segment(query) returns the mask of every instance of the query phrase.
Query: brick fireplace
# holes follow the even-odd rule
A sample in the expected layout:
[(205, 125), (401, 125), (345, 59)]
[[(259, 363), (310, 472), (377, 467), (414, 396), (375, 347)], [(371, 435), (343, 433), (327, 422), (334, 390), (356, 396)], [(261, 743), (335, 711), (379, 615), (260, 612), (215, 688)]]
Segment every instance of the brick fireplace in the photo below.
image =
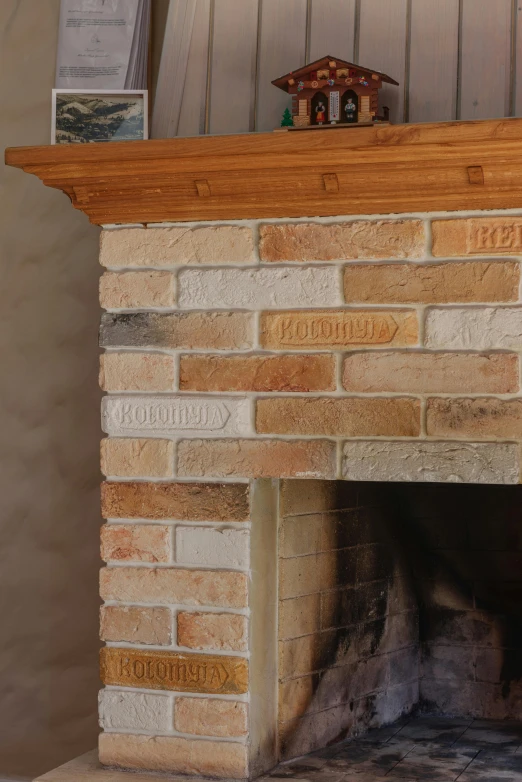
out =
[[(229, 139), (199, 139), (102, 146), (95, 149), (10, 150), (7, 159), (69, 193), (75, 205), (101, 224), (101, 386), (103, 390), (101, 464), (104, 475), (101, 584), (102, 690), (100, 694), (100, 761), (107, 766), (233, 778), (254, 778), (278, 763), (415, 712), (522, 720), (520, 603), (522, 551), (520, 492), (522, 302), (520, 298), (522, 198), (507, 174), (515, 145), (522, 143), (520, 120), (426, 127), (412, 137), (411, 128), (337, 130), (326, 140), (338, 153), (338, 191), (328, 192), (305, 146), (296, 158), (293, 139), (258, 135), (259, 154), (250, 173)], [(297, 189), (267, 200), (266, 185), (280, 146), (286, 180)], [(352, 139), (368, 145), (357, 168), (350, 157)], [(475, 185), (466, 172), (470, 165), (483, 167), (485, 185)], [(314, 189), (299, 191), (302, 170), (309, 166)], [(356, 198), (347, 186), (364, 170), (364, 184)], [(205, 173), (209, 196), (196, 186)], [(439, 167), (429, 176), (426, 167), (435, 159)]]

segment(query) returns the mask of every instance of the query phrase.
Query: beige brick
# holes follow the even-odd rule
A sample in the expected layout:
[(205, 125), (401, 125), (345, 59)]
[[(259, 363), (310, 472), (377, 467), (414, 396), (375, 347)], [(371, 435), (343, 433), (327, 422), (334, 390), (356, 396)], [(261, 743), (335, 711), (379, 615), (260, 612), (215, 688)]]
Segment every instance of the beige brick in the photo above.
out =
[(218, 350), (244, 350), (253, 347), (254, 339), (253, 315), (242, 312), (180, 312), (170, 313), (148, 312), (135, 312), (133, 313), (104, 313), (101, 320), (100, 343), (101, 347), (121, 347)]
[(245, 573), (229, 571), (187, 570), (180, 568), (115, 567), (101, 569), (100, 578), (100, 591), (102, 599), (109, 601), (152, 603), (158, 605), (178, 604), (190, 606), (210, 606), (234, 608), (245, 608), (248, 604), (248, 580)]
[(105, 272), (100, 279), (100, 305), (105, 309), (123, 309), (157, 307), (171, 307), (175, 305), (175, 276), (168, 272), (146, 271), (139, 272)]
[(177, 616), (177, 645), (195, 649), (242, 651), (248, 651), (248, 621), (245, 616), (227, 613), (222, 614), (212, 613), (184, 612), (180, 611)]
[(427, 406), (427, 431), (428, 435), (451, 437), (469, 437), (481, 439), (503, 439), (518, 440), (522, 439), (522, 399), (505, 400), (490, 398), (468, 399), (429, 399)]
[(214, 356), (186, 355), (180, 358), (180, 390), (211, 391), (255, 391), (266, 392), (275, 391), (298, 392), (336, 390), (334, 356), (313, 355), (286, 355)]
[(306, 713), (308, 706), (311, 704), (314, 692), (313, 679), (309, 676), (302, 676), (279, 684), (279, 720), (284, 721), (301, 716)]
[(294, 677), (300, 675), (311, 673), (323, 667), (329, 660), (329, 654), (333, 639), (329, 633), (317, 633), (279, 642), (279, 675), (281, 679)]
[(399, 347), (417, 345), (419, 340), (417, 314), (411, 310), (299, 310), (293, 311), (265, 312), (261, 314), (261, 333), (260, 338), (262, 347), (274, 350), (321, 350), (356, 349), (362, 346), (378, 346), (393, 345)]
[(246, 227), (222, 225), (191, 228), (184, 227), (130, 228), (116, 230), (102, 231), (100, 249), (100, 262), (103, 267), (158, 267), (194, 264), (210, 264), (255, 263), (252, 230)]
[(223, 700), (215, 698), (186, 698), (178, 697), (175, 702), (174, 725), (176, 730), (183, 733), (206, 736), (223, 737), (242, 737), (248, 734), (248, 704), (239, 701)]
[(279, 541), (279, 556), (283, 558), (296, 557), (335, 548), (332, 540), (331, 545), (326, 534), (328, 524), (327, 519), (331, 516), (337, 519), (337, 513), (307, 513), (294, 516), (280, 516), (279, 531), (278, 537)]
[(101, 469), (103, 474), (107, 476), (130, 477), (172, 477), (174, 462), (174, 445), (171, 441), (158, 439), (154, 440), (134, 438), (106, 438), (101, 441)]
[(187, 526), (177, 525), (175, 542), (176, 556), (176, 562), (187, 565), (197, 565), (203, 567), (213, 567), (223, 569), (248, 569), (250, 556), (250, 533), (249, 529), (219, 528), (204, 526)]
[(101, 529), (101, 556), (104, 561), (131, 561), (149, 563), (167, 563), (170, 559), (170, 528), (166, 526), (156, 525), (122, 524), (104, 524)]
[(280, 499), (280, 517), (291, 516), (297, 514), (308, 514), (316, 512), (353, 508), (357, 507), (357, 501), (358, 487), (347, 482), (335, 483), (328, 481), (315, 482), (305, 479), (299, 480), (283, 480), (281, 484)]
[(263, 399), (258, 401), (256, 409), (256, 430), (260, 433), (315, 435), (342, 435), (351, 437), (366, 436), (418, 436), (420, 432), (420, 404), (417, 400), (408, 398), (349, 398), (345, 399), (333, 398), (295, 398), (285, 398)]
[(314, 633), (320, 629), (320, 594), (316, 593), (292, 599), (282, 600), (279, 603), (279, 640), (284, 640)]
[(336, 446), (333, 442), (318, 440), (309, 441), (257, 440), (210, 440), (205, 440), (183, 440), (178, 445), (178, 458), (177, 467), (179, 476), (208, 477), (248, 477), (255, 478), (264, 477), (287, 478), (296, 477), (319, 478), (336, 478)]
[(102, 606), (100, 610), (100, 638), (105, 641), (137, 643), (159, 645), (169, 645), (172, 641), (172, 614), (168, 608), (151, 608), (139, 606)]
[(522, 218), (512, 217), (498, 217), (493, 216), (466, 219), (444, 220), (436, 220), (432, 222), (432, 233), (433, 241), (432, 252), (435, 257), (450, 257), (476, 255), (500, 255), (504, 256), (515, 255), (522, 255)]
[(491, 353), (491, 354), (411, 352), (376, 352), (354, 353), (345, 358), (343, 369), (343, 386), (349, 392), (399, 392), (422, 393), (430, 392), (459, 393), (512, 393), (519, 389), (519, 363), (518, 356), (514, 354)]
[(283, 600), (335, 588), (338, 582), (339, 552), (332, 551), (309, 555), (283, 559), (279, 559), (279, 597)]
[(125, 768), (188, 774), (239, 779), (248, 778), (248, 757), (246, 745), (238, 742), (223, 742), (172, 737), (108, 733), (102, 733), (99, 738), (99, 760), (104, 765)]
[(351, 222), (332, 224), (307, 223), (264, 225), (260, 227), (260, 253), (262, 261), (299, 261), (369, 259), (388, 259), (419, 258), (423, 256), (425, 241), (424, 226), (420, 220), (389, 220), (373, 221), (359, 220)]
[(174, 384), (174, 362), (171, 356), (157, 354), (122, 352), (104, 353), (100, 358), (100, 387), (106, 391), (172, 391)]
[(192, 521), (247, 521), (249, 514), (249, 495), (248, 486), (240, 484), (196, 483), (173, 482), (169, 483), (130, 482), (106, 482), (102, 484), (102, 515), (106, 518), (174, 519)]
[(515, 484), (520, 482), (520, 449), (518, 444), (511, 442), (480, 443), (448, 441), (411, 441), (405, 442), (376, 440), (368, 441), (357, 440), (346, 443), (344, 447), (342, 473), (346, 481), (417, 482), (500, 484)]
[(344, 272), (344, 288), (346, 303), (396, 303), (400, 304), (415, 303), (510, 302), (518, 300), (518, 290), (520, 279), (520, 266), (517, 262), (480, 261), (459, 263), (455, 262), (432, 264), (364, 264), (348, 265)]

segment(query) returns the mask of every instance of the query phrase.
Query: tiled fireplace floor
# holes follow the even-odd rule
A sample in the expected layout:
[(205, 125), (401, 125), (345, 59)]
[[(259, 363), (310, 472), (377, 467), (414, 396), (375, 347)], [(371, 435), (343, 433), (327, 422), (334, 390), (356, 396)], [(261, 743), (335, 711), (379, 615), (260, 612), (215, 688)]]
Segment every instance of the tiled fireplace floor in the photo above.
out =
[(404, 720), (391, 726), (372, 731), (359, 738), (346, 741), (279, 766), (263, 779), (270, 782), (280, 779), (306, 780), (310, 782), (378, 782), (389, 779), (405, 782), (511, 782), (522, 782), (522, 722), (501, 722), (486, 720), (457, 719), (433, 717), (419, 717)]

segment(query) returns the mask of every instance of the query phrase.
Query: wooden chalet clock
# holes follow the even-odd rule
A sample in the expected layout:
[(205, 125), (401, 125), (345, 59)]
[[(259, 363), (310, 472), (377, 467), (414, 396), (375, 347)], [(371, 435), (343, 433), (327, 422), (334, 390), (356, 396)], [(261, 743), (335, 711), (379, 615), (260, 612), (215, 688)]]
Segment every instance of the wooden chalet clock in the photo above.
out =
[(377, 122), (388, 123), (389, 110), (384, 107), (382, 116), (378, 115), (378, 92), (384, 82), (398, 86), (398, 82), (387, 75), (328, 55), (295, 71), (289, 73), (271, 82), (276, 86), (292, 95), (292, 113), (286, 111), (283, 123), (285, 129), (315, 128), (339, 126), (360, 126), (371, 125)]

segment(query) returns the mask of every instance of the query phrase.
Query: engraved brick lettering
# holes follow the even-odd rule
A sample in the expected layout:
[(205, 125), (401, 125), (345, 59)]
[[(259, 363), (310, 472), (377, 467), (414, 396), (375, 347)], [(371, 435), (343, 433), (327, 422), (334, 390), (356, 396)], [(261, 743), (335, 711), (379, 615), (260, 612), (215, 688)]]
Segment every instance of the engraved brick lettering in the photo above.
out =
[(283, 340), (290, 332), (291, 326), (291, 322), (290, 318), (282, 318), (279, 323), (280, 335), (280, 339)]
[(436, 257), (460, 257), (468, 255), (517, 255), (522, 254), (522, 221), (520, 217), (499, 217), (479, 217), (463, 219), (455, 219), (433, 220), (432, 225), (432, 254)]
[(167, 671), (167, 667), (166, 663), (162, 661), (158, 661), (156, 671), (157, 675), (161, 680), (165, 680), (166, 679)]
[(493, 249), (494, 245), (493, 242), (492, 229), (488, 226), (482, 226), (477, 229), (475, 236), (475, 243), (476, 249), (481, 250)]
[(417, 343), (418, 337), (416, 314), (411, 311), (377, 312), (353, 310), (301, 311), (290, 313), (266, 312), (262, 314), (262, 347), (275, 349), (328, 348), (368, 345), (407, 345)]
[(240, 400), (228, 402), (178, 397), (167, 399), (137, 397), (131, 400), (114, 397), (107, 397), (104, 402), (104, 427), (108, 433), (120, 432), (125, 433), (148, 431), (166, 432), (170, 430), (222, 432), (228, 425), (235, 426), (235, 419), (231, 417), (241, 404)]
[(491, 220), (480, 218), (467, 221), (469, 229), (465, 252), (467, 254), (476, 254), (512, 252), (522, 251), (522, 223), (512, 221), (507, 218), (500, 218)]
[(152, 689), (174, 690), (228, 694), (241, 694), (246, 692), (248, 687), (248, 664), (243, 658), (224, 656), (217, 657), (212, 655), (192, 654), (184, 655), (171, 652), (144, 652), (140, 650), (119, 649), (114, 647), (107, 647), (101, 650), (101, 677), (105, 684), (144, 687)]
[(131, 677), (130, 662), (129, 658), (121, 656), (118, 661), (119, 673), (120, 677)]
[(508, 249), (512, 247), (514, 243), (514, 226), (499, 226), (496, 230), (496, 237), (497, 241), (495, 246), (500, 249)]
[(131, 417), (131, 404), (123, 403), (117, 412), (117, 417), (119, 420), (120, 425), (130, 424), (132, 420)]

